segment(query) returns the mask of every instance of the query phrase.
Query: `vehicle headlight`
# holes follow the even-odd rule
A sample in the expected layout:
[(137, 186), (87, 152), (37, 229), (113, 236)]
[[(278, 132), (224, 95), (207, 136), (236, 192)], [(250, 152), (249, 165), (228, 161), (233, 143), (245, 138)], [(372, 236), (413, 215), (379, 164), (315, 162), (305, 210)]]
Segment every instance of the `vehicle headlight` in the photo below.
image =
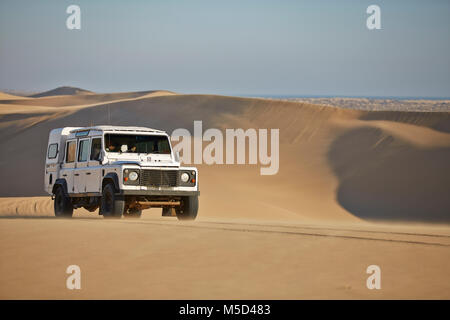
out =
[(131, 171), (128, 176), (128, 178), (132, 181), (136, 181), (138, 178), (138, 173), (134, 171)]
[(181, 176), (181, 180), (184, 184), (185, 183), (189, 181), (189, 174), (185, 172), (186, 173), (182, 173)]

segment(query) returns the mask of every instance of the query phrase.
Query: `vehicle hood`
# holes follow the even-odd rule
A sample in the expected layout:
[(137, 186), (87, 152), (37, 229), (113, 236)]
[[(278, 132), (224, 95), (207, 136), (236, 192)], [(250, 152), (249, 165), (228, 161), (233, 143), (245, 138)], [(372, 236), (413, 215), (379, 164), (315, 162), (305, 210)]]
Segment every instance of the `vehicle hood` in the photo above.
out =
[(121, 161), (109, 161), (109, 164), (118, 165), (137, 165), (143, 167), (170, 167), (179, 167), (180, 165), (179, 163), (171, 162), (166, 163), (160, 162), (137, 161), (128, 160), (130, 161), (119, 160)]
[(115, 154), (115, 155), (107, 157), (107, 162), (110, 164), (124, 165), (129, 164), (133, 164), (138, 165), (143, 167), (166, 166), (180, 167), (180, 162), (175, 162), (170, 154)]

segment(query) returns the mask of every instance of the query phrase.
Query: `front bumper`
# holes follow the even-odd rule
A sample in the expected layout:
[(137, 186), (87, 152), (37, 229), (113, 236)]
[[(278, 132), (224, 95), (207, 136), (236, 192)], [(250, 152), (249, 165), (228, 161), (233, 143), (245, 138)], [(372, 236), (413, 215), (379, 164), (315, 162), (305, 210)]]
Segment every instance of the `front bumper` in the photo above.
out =
[(119, 195), (142, 196), (198, 196), (200, 195), (200, 191), (196, 191), (174, 190), (120, 190)]

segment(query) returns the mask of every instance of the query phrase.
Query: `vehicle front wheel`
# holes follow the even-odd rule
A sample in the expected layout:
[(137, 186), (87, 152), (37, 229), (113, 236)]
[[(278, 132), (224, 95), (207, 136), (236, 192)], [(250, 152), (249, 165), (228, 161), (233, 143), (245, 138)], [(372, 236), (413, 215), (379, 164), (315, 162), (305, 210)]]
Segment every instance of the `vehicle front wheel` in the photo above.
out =
[(183, 197), (181, 205), (175, 209), (176, 211), (177, 218), (180, 220), (193, 220), (196, 218), (198, 211), (199, 204), (198, 200), (198, 196), (189, 196), (187, 197)]
[(72, 217), (73, 213), (73, 207), (70, 198), (68, 197), (64, 194), (64, 190), (60, 187), (59, 186), (56, 190), (55, 194), (54, 205), (54, 212), (56, 217)]
[(115, 190), (113, 185), (109, 182), (103, 189), (101, 201), (101, 208), (100, 208), (102, 215), (106, 218), (121, 218), (124, 212), (125, 204), (125, 200), (115, 195)]

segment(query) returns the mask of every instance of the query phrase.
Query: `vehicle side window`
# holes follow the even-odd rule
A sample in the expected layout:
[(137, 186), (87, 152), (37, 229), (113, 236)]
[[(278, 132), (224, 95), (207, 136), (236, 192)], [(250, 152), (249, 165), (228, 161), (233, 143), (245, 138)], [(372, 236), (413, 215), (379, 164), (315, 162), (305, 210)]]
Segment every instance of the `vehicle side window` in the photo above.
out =
[(92, 140), (91, 151), (90, 160), (94, 160), (98, 161), (100, 159), (101, 147), (101, 138), (95, 138), (93, 139)]
[(66, 147), (66, 163), (71, 163), (75, 161), (76, 153), (76, 141), (68, 141)]
[(55, 144), (50, 144), (48, 150), (48, 159), (55, 159), (58, 153), (58, 144), (54, 143)]
[(80, 140), (79, 145), (78, 158), (78, 162), (84, 162), (88, 160), (89, 152), (89, 140), (87, 139), (85, 140)]

